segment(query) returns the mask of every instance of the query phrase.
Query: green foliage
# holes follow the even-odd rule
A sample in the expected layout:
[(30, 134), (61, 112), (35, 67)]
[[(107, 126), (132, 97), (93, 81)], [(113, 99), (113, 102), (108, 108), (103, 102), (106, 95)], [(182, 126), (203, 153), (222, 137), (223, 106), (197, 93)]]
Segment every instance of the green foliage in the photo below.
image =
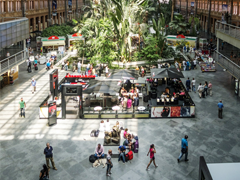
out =
[(169, 23), (169, 27), (178, 32), (176, 33), (178, 34), (185, 33), (188, 25), (189, 24), (185, 23), (185, 20), (181, 14), (174, 14), (174, 20)]
[(75, 33), (72, 27), (68, 25), (63, 24), (59, 26), (51, 26), (47, 28), (44, 30), (43, 31), (41, 36), (44, 37), (49, 37), (54, 35), (57, 36), (62, 36), (67, 37), (68, 34), (73, 34)]

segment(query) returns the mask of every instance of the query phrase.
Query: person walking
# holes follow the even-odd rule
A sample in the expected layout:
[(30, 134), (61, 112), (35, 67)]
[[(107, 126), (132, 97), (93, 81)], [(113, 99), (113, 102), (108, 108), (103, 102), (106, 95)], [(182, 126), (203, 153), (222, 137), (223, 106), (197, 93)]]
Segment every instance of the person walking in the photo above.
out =
[(202, 83), (200, 83), (197, 90), (199, 93), (199, 97), (201, 98), (202, 97), (202, 93), (204, 88), (201, 84)]
[(188, 72), (190, 64), (188, 60), (186, 63), (186, 69)]
[(193, 78), (191, 83), (192, 85), (192, 91), (196, 93), (195, 84), (196, 80)]
[(43, 166), (43, 169), (40, 171), (39, 180), (45, 180), (49, 179), (49, 171), (45, 163)]
[(108, 77), (109, 69), (107, 65), (105, 68), (106, 77)]
[(186, 61), (184, 60), (182, 62), (184, 72), (186, 69)]
[(150, 160), (149, 164), (148, 164), (146, 169), (147, 171), (150, 170), (149, 167), (152, 162), (153, 162), (153, 163), (155, 166), (156, 169), (158, 166), (155, 162), (155, 158), (154, 154), (156, 153), (156, 150), (153, 143), (152, 145), (151, 143), (150, 148), (147, 155), (148, 156), (150, 152)]
[(191, 82), (189, 79), (189, 77), (186, 81), (187, 92), (188, 91), (190, 91), (191, 87), (190, 88)]
[(88, 75), (88, 72), (90, 68), (90, 63), (88, 63), (86, 69), (86, 75)]
[(26, 105), (25, 100), (24, 102), (22, 97), (21, 100), (19, 103), (20, 116), (25, 118), (25, 111)]
[(106, 161), (107, 167), (106, 175), (108, 176), (111, 176), (112, 172), (111, 174), (111, 168), (112, 170), (113, 166), (111, 159), (112, 154), (112, 150), (110, 150), (112, 149), (108, 150), (107, 159), (107, 163)]
[(223, 106), (224, 108), (222, 101), (220, 100), (217, 106), (218, 106), (218, 116), (221, 120), (222, 118)]
[(65, 71), (68, 71), (68, 68), (69, 62), (68, 60), (65, 64)]
[(36, 81), (33, 77), (31, 82), (32, 90), (32, 95), (36, 90)]
[(47, 143), (46, 146), (48, 146), (44, 149), (45, 159), (46, 157), (46, 162), (48, 169), (50, 169), (49, 160), (51, 161), (52, 166), (54, 170), (58, 170), (57, 169), (55, 166), (55, 164), (53, 158), (53, 152), (52, 154), (53, 149), (51, 145), (50, 147), (50, 143)]
[(209, 95), (212, 96), (212, 84), (209, 80), (208, 87)]
[(181, 157), (182, 159), (183, 154), (185, 154), (185, 161), (189, 161), (189, 159), (187, 159), (188, 155), (188, 140), (187, 142), (188, 137), (186, 134), (184, 138), (182, 138), (181, 145), (181, 152), (177, 160), (179, 164)]
[(78, 72), (80, 75), (81, 71), (81, 65), (80, 60), (77, 65), (78, 67)]
[(30, 58), (27, 62), (28, 69), (26, 70), (31, 71), (31, 61)]
[(204, 92), (207, 97), (208, 93), (208, 85), (207, 81), (205, 81), (204, 90), (203, 94)]

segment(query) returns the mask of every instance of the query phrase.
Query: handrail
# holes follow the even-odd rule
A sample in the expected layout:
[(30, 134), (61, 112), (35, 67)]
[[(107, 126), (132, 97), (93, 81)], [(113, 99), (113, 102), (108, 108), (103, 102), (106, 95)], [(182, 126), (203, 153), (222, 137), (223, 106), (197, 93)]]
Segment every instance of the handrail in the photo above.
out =
[(240, 66), (235, 63), (227, 57), (220, 53), (219, 51), (215, 50), (216, 53), (220, 55), (222, 56), (220, 57), (222, 57), (233, 64), (239, 68), (240, 68)]
[(226, 22), (217, 21), (215, 24), (215, 29), (216, 31), (220, 31), (233, 37), (239, 40), (240, 40), (240, 27), (235, 26), (230, 24), (224, 23)]
[(240, 27), (232, 25), (233, 24), (228, 24), (224, 22), (218, 20), (217, 22), (216, 20), (216, 23), (220, 23), (225, 25), (232, 26), (235, 28), (236, 28), (240, 29)]
[(21, 50), (23, 51), (18, 51), (20, 52), (16, 53), (15, 54), (8, 57), (0, 61), (0, 63), (9, 59), (16, 56), (16, 55), (20, 54), (26, 50)]

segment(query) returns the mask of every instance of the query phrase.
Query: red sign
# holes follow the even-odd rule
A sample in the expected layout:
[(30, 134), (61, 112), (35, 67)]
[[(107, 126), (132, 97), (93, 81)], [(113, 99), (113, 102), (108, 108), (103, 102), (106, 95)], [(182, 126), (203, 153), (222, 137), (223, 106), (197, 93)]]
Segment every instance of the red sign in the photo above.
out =
[(76, 33), (72, 35), (72, 37), (83, 36), (79, 33)]
[(177, 38), (185, 38), (185, 36), (183, 35), (178, 35)]
[(51, 36), (47, 39), (50, 40), (57, 40), (60, 39), (56, 36)]

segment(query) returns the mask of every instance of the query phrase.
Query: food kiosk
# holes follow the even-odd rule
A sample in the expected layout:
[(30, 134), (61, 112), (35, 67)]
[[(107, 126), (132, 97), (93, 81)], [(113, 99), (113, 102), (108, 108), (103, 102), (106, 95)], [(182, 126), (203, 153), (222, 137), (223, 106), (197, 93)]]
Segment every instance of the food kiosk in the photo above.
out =
[(167, 38), (167, 44), (170, 46), (176, 46), (178, 41), (186, 41), (190, 47), (194, 47), (197, 48), (198, 44), (198, 37), (192, 37), (181, 35), (176, 36), (172, 35), (168, 35)]
[(43, 53), (47, 53), (51, 51), (58, 51), (58, 50), (60, 47), (64, 49), (66, 48), (64, 48), (65, 46), (65, 42), (66, 38), (62, 36), (62, 37), (55, 36), (51, 36), (47, 38), (46, 37), (42, 37), (41, 39), (42, 45), (42, 49)]
[(85, 41), (85, 39), (81, 34), (77, 33), (76, 33), (72, 35), (68, 35), (68, 45), (69, 49), (73, 50), (73, 46), (74, 42), (82, 40), (83, 41)]

